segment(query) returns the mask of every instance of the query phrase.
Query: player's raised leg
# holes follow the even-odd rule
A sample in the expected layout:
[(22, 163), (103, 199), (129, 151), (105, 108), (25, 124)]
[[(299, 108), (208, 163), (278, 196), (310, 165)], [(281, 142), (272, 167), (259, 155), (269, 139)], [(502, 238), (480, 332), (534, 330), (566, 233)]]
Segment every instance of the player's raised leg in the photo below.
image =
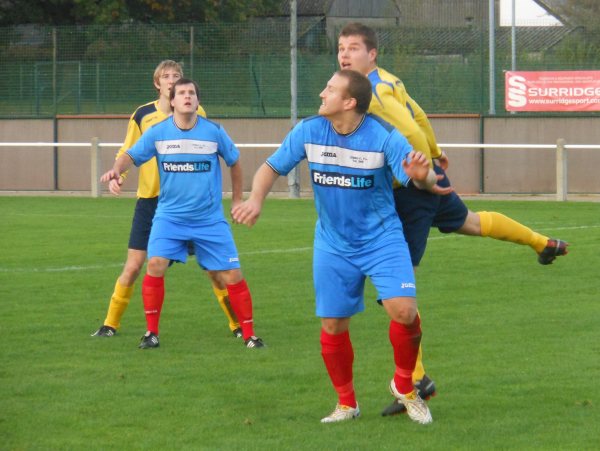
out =
[(500, 213), (483, 211), (475, 213), (470, 211), (464, 224), (458, 231), (458, 233), (469, 235), (478, 235), (504, 241), (507, 241), (522, 245), (527, 245), (533, 249), (538, 255), (538, 261), (540, 264), (547, 265), (552, 263), (556, 257), (566, 255), (568, 243), (558, 239), (553, 239), (541, 234), (518, 222)]

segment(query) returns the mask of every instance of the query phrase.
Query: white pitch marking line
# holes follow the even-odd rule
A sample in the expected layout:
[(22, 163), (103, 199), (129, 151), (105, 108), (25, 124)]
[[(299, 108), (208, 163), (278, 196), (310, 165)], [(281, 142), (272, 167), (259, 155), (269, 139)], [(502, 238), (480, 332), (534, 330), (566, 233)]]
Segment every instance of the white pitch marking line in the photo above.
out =
[[(123, 263), (112, 264), (96, 265), (59, 267), (53, 268), (4, 268), (0, 267), (0, 273), (33, 273), (78, 271), (82, 271), (116, 267), (121, 267)], [(284, 249), (277, 249), (240, 252), (240, 256), (288, 253), (305, 252), (313, 249), (312, 246), (307, 247)], [(586, 226), (555, 227), (536, 230), (577, 230), (595, 228), (600, 228), (600, 225), (590, 225)], [(429, 237), (428, 240), (438, 240), (442, 239), (468, 237), (467, 236), (453, 233), (435, 237)]]
[[(111, 264), (73, 266), (41, 268), (4, 268), (0, 267), (0, 273), (46, 273), (57, 272), (80, 271), (93, 270), (106, 268), (121, 267), (125, 263), (109, 263)], [(241, 256), (252, 255), (277, 254), (303, 252), (312, 250), (312, 247), (303, 247), (301, 248), (281, 249), (265, 250), (242, 252), (240, 254)]]

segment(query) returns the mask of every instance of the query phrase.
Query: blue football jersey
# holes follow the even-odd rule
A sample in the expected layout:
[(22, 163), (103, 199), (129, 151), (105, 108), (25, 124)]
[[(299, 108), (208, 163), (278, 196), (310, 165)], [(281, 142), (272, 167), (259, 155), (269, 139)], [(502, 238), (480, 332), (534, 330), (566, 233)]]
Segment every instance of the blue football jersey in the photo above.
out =
[(228, 166), (235, 164), (239, 157), (239, 151), (225, 131), (220, 125), (199, 116), (196, 124), (191, 130), (181, 130), (175, 125), (172, 117), (161, 122), (143, 134), (133, 147), (127, 151), (137, 167), (156, 156), (159, 171), (160, 183), (160, 193), (155, 218), (162, 217), (178, 223), (212, 224), (224, 218), (222, 207), (222, 183), (219, 156), (223, 159)]
[(285, 175), (303, 159), (307, 159), (318, 216), (315, 234), (315, 246), (322, 242), (340, 251), (349, 252), (359, 249), (388, 232), (401, 230), (401, 224), (395, 211), (392, 190), (393, 176), (405, 185), (409, 179), (402, 167), (402, 162), (412, 148), (406, 139), (389, 124), (378, 117), (367, 114), (358, 128), (352, 133), (345, 135), (337, 133), (329, 120), (318, 115), (301, 121), (287, 136), (278, 150), (268, 158), (267, 164), (280, 175)]

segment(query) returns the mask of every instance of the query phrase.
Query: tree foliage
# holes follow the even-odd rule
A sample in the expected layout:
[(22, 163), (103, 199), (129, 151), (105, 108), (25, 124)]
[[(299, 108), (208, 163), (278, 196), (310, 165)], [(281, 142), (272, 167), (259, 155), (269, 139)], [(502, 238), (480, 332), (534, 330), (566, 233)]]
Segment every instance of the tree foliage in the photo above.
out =
[(242, 22), (252, 17), (267, 15), (278, 15), (285, 0), (254, 0), (250, 1), (238, 0), (49, 0), (32, 2), (31, 0), (0, 0), (0, 26), (26, 24), (59, 25), (83, 25), (92, 24), (103, 25), (129, 23), (194, 23), (217, 22)]

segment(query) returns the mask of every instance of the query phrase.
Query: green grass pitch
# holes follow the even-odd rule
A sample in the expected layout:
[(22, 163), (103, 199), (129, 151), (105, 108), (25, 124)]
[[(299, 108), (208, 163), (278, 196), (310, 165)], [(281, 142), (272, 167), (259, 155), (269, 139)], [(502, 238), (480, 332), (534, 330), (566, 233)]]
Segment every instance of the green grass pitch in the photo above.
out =
[(570, 253), (549, 266), (538, 265), (535, 253), (527, 247), (485, 239), (446, 235), (432, 230), (426, 255), (417, 273), (418, 301), (423, 320), (424, 359), (428, 374), (437, 382), (438, 395), (429, 402), (435, 422), (425, 427), (413, 423), (405, 416), (381, 418), (380, 411), (392, 400), (386, 389), (393, 372), (392, 352), (387, 337), (388, 320), (376, 302), (373, 287), (367, 283), (366, 311), (354, 318), (350, 329), (355, 349), (355, 383), (362, 417), (345, 424), (321, 425), (318, 420), (332, 410), (337, 400), (320, 357), (319, 322), (314, 315), (311, 263), (315, 211), (311, 200), (269, 199), (256, 227), (233, 226), (243, 269), (254, 298), (256, 331), (269, 346), (264, 350), (247, 350), (230, 333), (207, 280), (194, 261), (172, 267), (166, 277), (166, 297), (161, 320), (161, 348), (142, 351), (136, 348), (145, 327), (139, 281), (118, 336), (106, 340), (89, 336), (102, 323), (124, 256), (135, 199), (100, 198), (0, 197), (0, 450), (69, 449), (193, 449), (222, 450), (311, 449), (421, 450), (426, 449), (597, 449), (600, 445), (600, 288), (600, 203), (469, 200), (470, 209), (500, 211), (546, 234), (571, 242)]

